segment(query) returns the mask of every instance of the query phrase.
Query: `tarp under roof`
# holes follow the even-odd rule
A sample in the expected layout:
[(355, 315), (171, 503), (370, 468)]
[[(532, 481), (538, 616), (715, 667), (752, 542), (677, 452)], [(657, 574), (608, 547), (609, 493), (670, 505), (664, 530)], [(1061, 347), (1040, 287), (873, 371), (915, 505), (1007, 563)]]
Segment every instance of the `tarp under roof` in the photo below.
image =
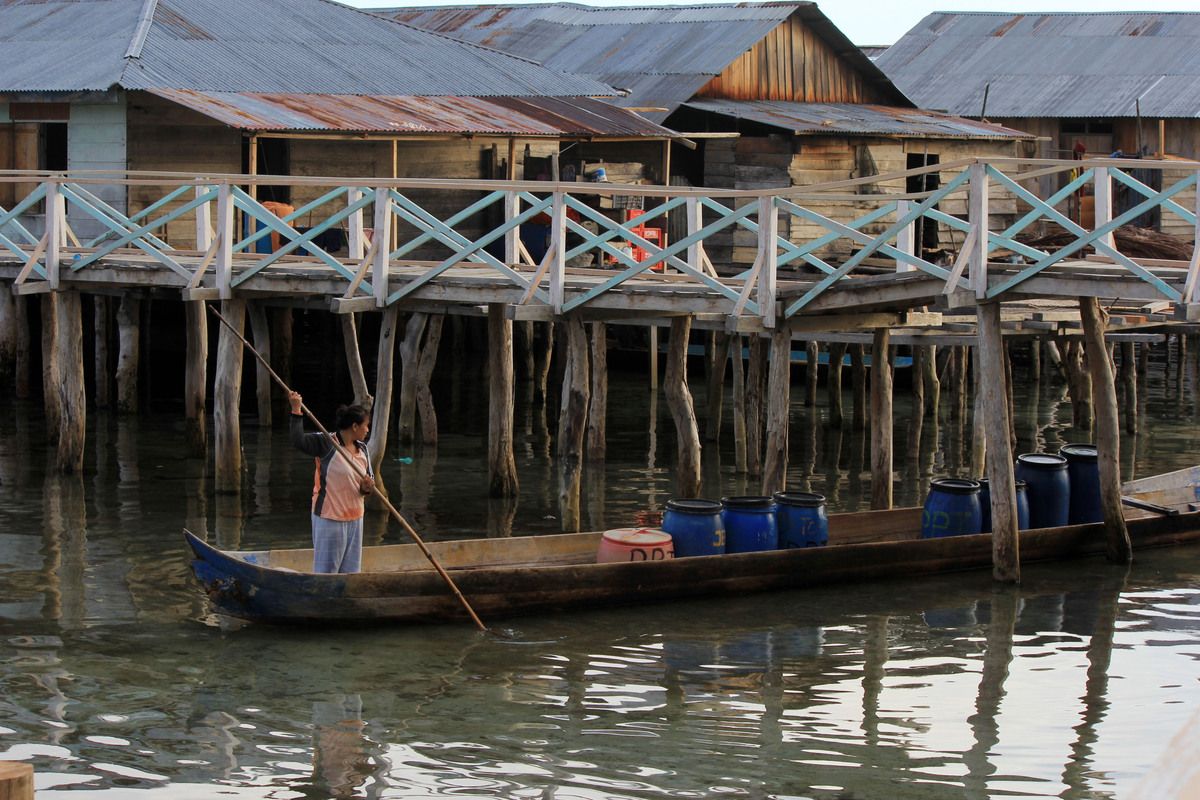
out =
[(988, 116), (1023, 118), (1132, 118), (1139, 112), (1149, 118), (1200, 118), (1200, 13), (1089, 12), (1085, 13), (934, 13), (925, 18), (878, 58), (876, 63), (920, 105), (960, 114), (980, 114), (986, 90)]
[(924, 110), (874, 105), (800, 103), (781, 101), (743, 101), (698, 99), (687, 102), (686, 107), (783, 129), (795, 134), (852, 136), (857, 135), (870, 136), (963, 139), (1007, 140), (1033, 139), (1033, 135), (1002, 126)]
[(401, 135), (462, 134), (567, 137), (672, 137), (677, 135), (629, 111), (598, 100), (588, 98), (363, 96), (359, 95), (211, 92), (176, 89), (151, 89), (150, 93), (191, 109), (231, 127), (249, 131), (359, 133)]

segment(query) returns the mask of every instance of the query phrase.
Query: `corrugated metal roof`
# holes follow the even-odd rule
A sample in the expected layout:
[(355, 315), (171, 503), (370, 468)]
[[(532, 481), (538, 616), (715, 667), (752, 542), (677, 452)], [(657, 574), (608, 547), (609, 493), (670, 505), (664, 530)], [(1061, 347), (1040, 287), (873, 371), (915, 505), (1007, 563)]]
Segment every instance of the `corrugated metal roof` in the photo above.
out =
[(872, 105), (799, 103), (779, 101), (738, 101), (698, 99), (685, 103), (687, 107), (784, 129), (796, 134), (894, 136), (903, 137), (1005, 140), (1030, 139), (1033, 135), (1001, 126), (923, 110)]
[(790, 16), (797, 13), (836, 51), (903, 105), (907, 99), (810, 1), (725, 5), (596, 7), (565, 3), (507, 6), (460, 6), (375, 9), (371, 12), (539, 61), (547, 66), (590, 76), (631, 93), (615, 102), (632, 106), (662, 106), (672, 111)]
[(124, 59), (145, 0), (5, 0), (0, 3), (0, 91), (74, 91), (122, 87), (130, 89), (165, 88), (241, 92), (480, 96), (564, 96), (611, 95), (613, 91), (599, 80), (545, 68), (534, 62), (408, 26), (325, 0), (159, 0), (139, 58)]
[(481, 134), (543, 136), (674, 136), (672, 132), (611, 104), (586, 98), (437, 97), (207, 92), (178, 89), (155, 89), (150, 92), (238, 129), (264, 131), (309, 131), (404, 134)]
[(959, 114), (979, 114), (988, 83), (987, 114), (998, 117), (1134, 117), (1139, 97), (1142, 116), (1160, 118), (1200, 118), (1200, 13), (1144, 13), (1052, 14), (938, 13), (929, 15), (875, 61), (918, 105)]

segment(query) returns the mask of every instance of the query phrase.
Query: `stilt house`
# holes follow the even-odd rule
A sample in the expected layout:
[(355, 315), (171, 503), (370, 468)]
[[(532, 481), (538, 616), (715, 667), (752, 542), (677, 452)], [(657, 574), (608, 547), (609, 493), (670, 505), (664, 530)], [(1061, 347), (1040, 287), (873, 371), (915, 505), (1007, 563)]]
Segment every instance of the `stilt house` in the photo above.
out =
[[(609, 101), (664, 123), (698, 145), (693, 151), (676, 142), (664, 164), (672, 183), (743, 189), (801, 186), (898, 171), (968, 156), (1022, 155), (1030, 136), (1007, 128), (920, 109), (810, 2), (774, 2), (727, 5), (596, 7), (565, 3), (543, 5), (414, 7), (374, 11), (419, 27), (481, 44), (611, 84), (627, 93)], [(754, 234), (740, 231), (724, 248), (712, 242), (707, 247), (715, 262), (752, 261)], [(921, 181), (888, 181), (868, 189), (901, 192), (937, 188), (937, 174)], [(828, 202), (826, 214), (842, 223), (857, 216), (855, 202)], [(622, 168), (619, 178), (656, 178), (663, 170), (654, 154), (647, 151), (645, 175)], [(824, 227), (794, 224), (788, 234), (798, 241), (825, 234)], [(606, 155), (594, 146), (577, 151), (583, 160), (603, 160)], [(938, 247), (937, 228), (923, 232), (925, 248)], [(966, 213), (965, 200), (941, 206), (948, 213)]]
[[(931, 13), (877, 59), (876, 64), (921, 106), (978, 116), (1038, 134), (1037, 154), (1045, 158), (1106, 157), (1113, 154), (1194, 160), (1200, 158), (1200, 13), (958, 13)], [(1156, 210), (1140, 222), (1189, 239), (1194, 235), (1189, 224), (1171, 214), (1163, 216)], [(1143, 198), (1119, 186), (1114, 196), (1114, 212), (1119, 213)], [(1146, 171), (1147, 182), (1171, 181), (1171, 172)], [(1045, 179), (1040, 189), (1044, 197), (1058, 189), (1058, 179)], [(1195, 208), (1193, 190), (1175, 199), (1186, 208)]]
[[(599, 80), (546, 67), (488, 48), (458, 41), (323, 0), (12, 0), (0, 5), (0, 169), (166, 171), (189, 174), (247, 173), (311, 176), (478, 178), (520, 177), (515, 164), (527, 153), (556, 152), (566, 139), (664, 140), (670, 133), (632, 112), (595, 99), (616, 92)], [(106, 203), (131, 214), (162, 196), (159, 187), (108, 186), (97, 192)], [(305, 187), (262, 187), (259, 199), (299, 205)], [(166, 233), (171, 245), (184, 248), (194, 241), (194, 226), (183, 219)], [(8, 207), (29, 188), (0, 183), (0, 206)], [(96, 234), (93, 220), (71, 218), (77, 234)]]

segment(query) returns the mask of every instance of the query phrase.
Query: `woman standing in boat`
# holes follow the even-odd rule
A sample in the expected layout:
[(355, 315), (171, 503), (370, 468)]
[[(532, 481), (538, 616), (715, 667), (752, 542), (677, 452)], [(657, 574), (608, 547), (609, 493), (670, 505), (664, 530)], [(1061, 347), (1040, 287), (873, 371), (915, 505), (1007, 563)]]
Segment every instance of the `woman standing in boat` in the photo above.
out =
[[(313, 573), (352, 573), (361, 570), (362, 528), (364, 512), (364, 498), (373, 492), (373, 477), (365, 437), (369, 434), (370, 420), (367, 411), (359, 405), (341, 406), (336, 413), (336, 434), (304, 433), (301, 394), (292, 391), (288, 396), (291, 408), (290, 437), (295, 447), (316, 459), (312, 509), (312, 531), (314, 555)], [(362, 478), (335, 447), (334, 436), (344, 453), (354, 459), (361, 471)]]

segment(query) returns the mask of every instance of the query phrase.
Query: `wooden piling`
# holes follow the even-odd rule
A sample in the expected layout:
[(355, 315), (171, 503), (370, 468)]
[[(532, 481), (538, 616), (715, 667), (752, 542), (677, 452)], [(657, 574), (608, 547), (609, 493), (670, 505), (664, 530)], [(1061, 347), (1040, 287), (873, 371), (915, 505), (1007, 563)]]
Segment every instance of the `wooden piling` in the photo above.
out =
[[(271, 345), (270, 327), (265, 308), (260, 301), (248, 302), (248, 307), (254, 347), (268, 364), (273, 364)], [(273, 380), (267, 367), (263, 362), (255, 358), (256, 376), (256, 393), (258, 424), (261, 427), (270, 427), (272, 423), (272, 392)]]
[(746, 421), (746, 392), (743, 357), (743, 341), (741, 335), (733, 336), (729, 351), (731, 371), (733, 407), (733, 430), (735, 457), (735, 469), (738, 474), (745, 474), (747, 467)]
[(1133, 435), (1138, 433), (1138, 400), (1136, 366), (1135, 343), (1126, 341), (1120, 344), (1121, 360), (1119, 378), (1124, 399), (1124, 415), (1126, 432)]
[(746, 386), (745, 413), (747, 468), (747, 476), (754, 478), (762, 476), (762, 403), (764, 391), (766, 364), (765, 343), (763, 337), (752, 334), (749, 338), (748, 355), (749, 355)]
[[(971, 454), (969, 478), (983, 477), (986, 469), (986, 452), (989, 444), (985, 403), (985, 395), (999, 392), (1007, 410), (1008, 404), (1003, 392), (1003, 345), (1001, 351), (1001, 363), (999, 374), (985, 377), (983, 373), (982, 360), (978, 355), (972, 360), (972, 372), (974, 389), (972, 423)], [(1001, 382), (995, 383), (997, 376)]]
[(185, 418), (185, 441), (192, 456), (205, 457), (207, 450), (207, 413), (206, 390), (208, 351), (208, 328), (206, 304), (202, 301), (185, 301), (186, 353), (184, 384)]
[(98, 408), (108, 408), (111, 402), (111, 385), (112, 373), (110, 359), (111, 304), (108, 297), (99, 295), (93, 297), (93, 368), (94, 382), (93, 403)]
[[(287, 307), (276, 307), (271, 316), (273, 349), (272, 354), (273, 368), (286, 384), (292, 385), (292, 372), (294, 329), (294, 318), (292, 309)], [(281, 390), (278, 394), (278, 412), (286, 418), (289, 410), (288, 400)]]
[(533, 381), (535, 373), (535, 360), (534, 356), (535, 336), (535, 330), (533, 321), (524, 321), (514, 324), (514, 332), (519, 341), (519, 349), (523, 368), (522, 375), (526, 381)]
[(77, 291), (58, 292), (56, 335), (56, 347), (58, 351), (58, 382), (55, 390), (58, 394), (58, 405), (61, 414), (57, 450), (57, 471), (62, 474), (76, 474), (82, 471), (85, 442), (86, 410), (83, 357), (81, 297)]
[(816, 408), (819, 371), (819, 356), (820, 350), (818, 341), (810, 340), (806, 342), (806, 368), (805, 375), (806, 383), (805, 406), (809, 408)]
[(57, 443), (61, 422), (61, 410), (58, 386), (61, 379), (60, 359), (57, 344), (58, 307), (60, 300), (59, 293), (54, 292), (42, 295), (40, 306), (42, 366), (42, 389), (48, 441), (53, 444)]
[(28, 318), (28, 302), (24, 296), (14, 296), (13, 301), (16, 342), (15, 347), (14, 388), (16, 399), (29, 399), (31, 392), (31, 337)]
[(233, 327), (232, 331), (223, 324), (219, 334), (217, 359), (214, 383), (214, 429), (215, 451), (214, 455), (215, 489), (218, 493), (228, 494), (241, 492), (242, 459), (239, 410), (241, 389), (244, 345), (239, 336), (245, 332), (246, 301), (239, 299), (222, 300), (221, 314)]
[(372, 407), (373, 400), (370, 394), (362, 362), (358, 338), (356, 313), (347, 313), (338, 315), (342, 334), (343, 346), (354, 395), (354, 403), (368, 410)]
[(790, 375), (791, 329), (786, 323), (780, 323), (772, 335), (768, 365), (769, 372), (766, 409), (766, 439), (764, 451), (762, 494), (769, 495), (786, 489), (790, 400)]
[(827, 383), (829, 418), (829, 427), (840, 430), (844, 422), (844, 411), (842, 386), (843, 364), (847, 348), (845, 343), (835, 342), (830, 344), (829, 353), (829, 367), (827, 375)]
[[(998, 581), (1016, 583), (1020, 582), (1020, 564), (1016, 512), (1015, 474), (1009, 436), (1008, 405), (1002, 392), (984, 391), (982, 407), (987, 441), (986, 457), (991, 499), (993, 562), (993, 577)], [(977, 305), (977, 356), (985, 385), (996, 386), (1003, 378), (1003, 345), (1001, 327), (1001, 304), (993, 302)]]
[(592, 462), (603, 462), (606, 456), (606, 431), (608, 380), (607, 359), (607, 325), (603, 322), (592, 322), (590, 326), (590, 369), (591, 383), (584, 451), (586, 460)]
[(438, 427), (436, 411), (433, 401), (431, 387), (432, 374), (436, 365), (445, 317), (444, 313), (431, 316), (427, 323), (424, 340), (417, 366), (416, 385), (416, 401), (421, 433), (421, 440), (424, 445), (435, 446), (438, 441)]
[(730, 343), (730, 334), (718, 332), (711, 332), (706, 350), (708, 372), (705, 432), (705, 442), (719, 442), (723, 414), (724, 378)]
[(906, 461), (916, 463), (920, 454), (920, 447), (924, 420), (925, 398), (924, 362), (928, 356), (927, 348), (913, 346), (912, 351), (913, 364), (910, 370), (911, 388), (911, 413), (908, 422), (908, 429), (906, 445)]
[(952, 389), (953, 395), (951, 418), (964, 423), (967, 417), (968, 384), (970, 380), (970, 348), (963, 346), (953, 347), (952, 360), (953, 365)]
[(937, 346), (930, 345), (917, 348), (922, 352), (921, 380), (924, 384), (926, 401), (925, 406), (925, 413), (933, 415), (936, 419), (940, 406), (941, 385), (937, 370)]
[(16, 356), (17, 342), (15, 297), (9, 290), (9, 286), (0, 287), (0, 386), (6, 387), (14, 387), (16, 367)]
[(867, 422), (867, 378), (864, 348), (862, 344), (855, 344), (850, 346), (853, 398), (854, 404), (852, 426), (853, 430), (865, 430)]
[(489, 392), (489, 426), (488, 453), (489, 497), (515, 497), (520, 492), (514, 453), (514, 415), (513, 338), (512, 321), (505, 317), (503, 304), (490, 304), (488, 308)]
[(872, 351), (871, 384), (871, 475), (871, 509), (891, 509), (893, 504), (893, 382), (890, 359), (890, 331), (886, 328), (877, 328), (874, 332)]
[(1084, 364), (1085, 349), (1082, 342), (1068, 339), (1063, 349), (1063, 362), (1067, 377), (1068, 389), (1071, 399), (1074, 425), (1081, 430), (1088, 431), (1092, 429), (1094, 416), (1090, 368)]
[(26, 762), (16, 761), (0, 761), (0, 800), (34, 800), (34, 769), (32, 765)]
[(652, 323), (648, 328), (648, 344), (647, 344), (649, 363), (650, 389), (657, 390), (659, 383), (658, 368), (659, 352), (659, 344), (658, 327)]
[(687, 386), (686, 367), (687, 350), (692, 322), (690, 315), (672, 319), (663, 386), (664, 393), (675, 424), (677, 440), (676, 489), (677, 496), (687, 498), (698, 497), (701, 486), (701, 448), (698, 427), (694, 410), (692, 396)]
[[(134, 414), (138, 412), (139, 400), (138, 384), (140, 353), (139, 325), (141, 313), (141, 304), (139, 299), (130, 294), (124, 294), (120, 300), (116, 316), (119, 345), (116, 373), (116, 410), (122, 414)], [(242, 343), (238, 342), (239, 349)]]
[[(429, 315), (423, 312), (417, 312), (410, 315), (406, 323), (403, 338), (399, 344), (402, 376), (399, 397), (399, 410), (397, 423), (399, 444), (403, 447), (411, 447), (416, 437), (417, 401), (417, 383), (414, 379), (418, 370), (422, 342)], [(505, 363), (510, 374), (512, 369), (512, 322), (505, 319), (507, 357), (502, 363), (489, 359), (489, 370), (499, 369)], [(492, 335), (492, 306), (489, 306), (489, 348)], [(511, 406), (512, 386), (507, 389)], [(508, 432), (511, 438), (511, 420)]]
[(1030, 368), (1029, 377), (1032, 382), (1040, 382), (1042, 375), (1042, 346), (1040, 338), (1032, 338), (1029, 344), (1029, 354)]
[(388, 442), (394, 384), (396, 339), (399, 325), (399, 310), (395, 304), (386, 307), (382, 313), (376, 359), (376, 382), (374, 400), (371, 411), (371, 433), (368, 444), (368, 450), (377, 489), (386, 496), (387, 492), (381, 471)]
[(590, 381), (587, 334), (582, 321), (576, 317), (563, 322), (565, 346), (564, 371), (558, 431), (558, 457), (561, 468), (559, 500), (564, 530), (578, 530), (581, 500), (583, 452), (589, 403)]
[(549, 376), (553, 363), (553, 357), (555, 346), (555, 325), (552, 321), (544, 324), (545, 335), (542, 348), (537, 354), (537, 364), (535, 372), (535, 386), (538, 397), (545, 403), (548, 399), (548, 386)]
[(1113, 563), (1129, 563), (1132, 559), (1132, 551), (1121, 500), (1121, 482), (1119, 462), (1119, 440), (1120, 436), (1115, 387), (1104, 339), (1108, 318), (1095, 297), (1080, 298), (1080, 309), (1096, 411), (1096, 439), (1107, 556)]

